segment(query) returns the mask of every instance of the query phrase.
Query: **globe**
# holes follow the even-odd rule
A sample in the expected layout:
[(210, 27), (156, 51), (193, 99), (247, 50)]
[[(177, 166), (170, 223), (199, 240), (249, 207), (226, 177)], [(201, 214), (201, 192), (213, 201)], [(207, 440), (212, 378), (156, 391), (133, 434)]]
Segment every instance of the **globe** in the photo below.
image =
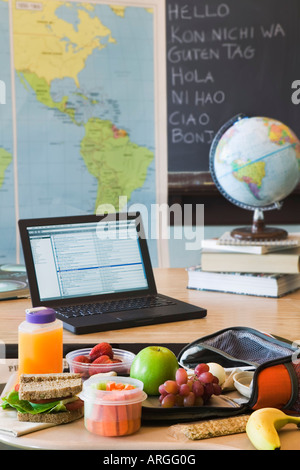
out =
[[(258, 116), (250, 117), (238, 115), (222, 126), (212, 142), (209, 159), (211, 176), (221, 194), (234, 204), (248, 210), (254, 211), (254, 219), (257, 223), (251, 226), (251, 230), (247, 229), (243, 236), (247, 238), (251, 236), (259, 230), (261, 237), (273, 237), (269, 230), (265, 232), (263, 211), (281, 207), (283, 201), (295, 188), (299, 181), (300, 171), (300, 142), (296, 135), (288, 126), (277, 120), (271, 118)], [(277, 234), (274, 238), (283, 238), (287, 235), (285, 231), (281, 231), (281, 235)], [(240, 232), (233, 235), (242, 237)]]

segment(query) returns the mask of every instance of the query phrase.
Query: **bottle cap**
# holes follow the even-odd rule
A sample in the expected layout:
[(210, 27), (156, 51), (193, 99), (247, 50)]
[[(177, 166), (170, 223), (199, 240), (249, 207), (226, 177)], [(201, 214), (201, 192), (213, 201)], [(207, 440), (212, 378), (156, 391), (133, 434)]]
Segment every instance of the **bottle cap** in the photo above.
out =
[(36, 307), (38, 308), (26, 309), (26, 320), (30, 323), (42, 324), (54, 322), (56, 319), (56, 312), (52, 308), (44, 307)]

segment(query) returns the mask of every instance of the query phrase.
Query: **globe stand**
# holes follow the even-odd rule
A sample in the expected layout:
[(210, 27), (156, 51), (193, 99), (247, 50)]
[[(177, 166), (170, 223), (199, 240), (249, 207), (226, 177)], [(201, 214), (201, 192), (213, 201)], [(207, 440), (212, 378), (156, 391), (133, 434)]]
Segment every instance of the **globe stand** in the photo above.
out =
[(253, 218), (253, 222), (251, 227), (245, 227), (237, 228), (231, 231), (231, 236), (236, 239), (245, 240), (251, 240), (255, 241), (264, 240), (282, 240), (288, 238), (288, 232), (282, 229), (271, 227), (266, 227), (264, 221), (264, 216), (263, 211), (259, 209), (255, 209)]

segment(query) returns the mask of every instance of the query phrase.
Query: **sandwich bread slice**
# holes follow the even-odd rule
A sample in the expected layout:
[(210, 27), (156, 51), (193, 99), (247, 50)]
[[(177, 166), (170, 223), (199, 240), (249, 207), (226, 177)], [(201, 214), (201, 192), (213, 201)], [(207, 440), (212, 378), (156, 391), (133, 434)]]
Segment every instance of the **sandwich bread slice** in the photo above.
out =
[(21, 400), (40, 399), (47, 399), (61, 397), (65, 397), (78, 394), (82, 389), (82, 380), (80, 374), (70, 373), (58, 373), (56, 374), (23, 374), (20, 376), (19, 387), (19, 397)]
[(82, 379), (80, 374), (70, 373), (62, 373), (58, 374), (23, 374), (20, 376), (19, 383), (3, 400), (2, 407), (14, 407), (17, 411), (17, 418), (19, 421), (32, 422), (43, 422), (57, 424), (69, 423), (83, 416), (84, 408), (84, 403), (77, 395), (82, 389)]

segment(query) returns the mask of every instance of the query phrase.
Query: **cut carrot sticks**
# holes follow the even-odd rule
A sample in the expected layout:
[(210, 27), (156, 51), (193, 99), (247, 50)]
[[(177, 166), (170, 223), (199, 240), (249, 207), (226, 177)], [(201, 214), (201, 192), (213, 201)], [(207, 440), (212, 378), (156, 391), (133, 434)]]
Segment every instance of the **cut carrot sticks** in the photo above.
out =
[(116, 378), (114, 381), (110, 380), (106, 382), (96, 383), (92, 388), (92, 393), (84, 398), (90, 397), (85, 406), (85, 425), (87, 430), (98, 435), (110, 437), (115, 436), (122, 436), (130, 434), (137, 431), (141, 425), (141, 405), (145, 395), (141, 388), (130, 383), (123, 383)]

